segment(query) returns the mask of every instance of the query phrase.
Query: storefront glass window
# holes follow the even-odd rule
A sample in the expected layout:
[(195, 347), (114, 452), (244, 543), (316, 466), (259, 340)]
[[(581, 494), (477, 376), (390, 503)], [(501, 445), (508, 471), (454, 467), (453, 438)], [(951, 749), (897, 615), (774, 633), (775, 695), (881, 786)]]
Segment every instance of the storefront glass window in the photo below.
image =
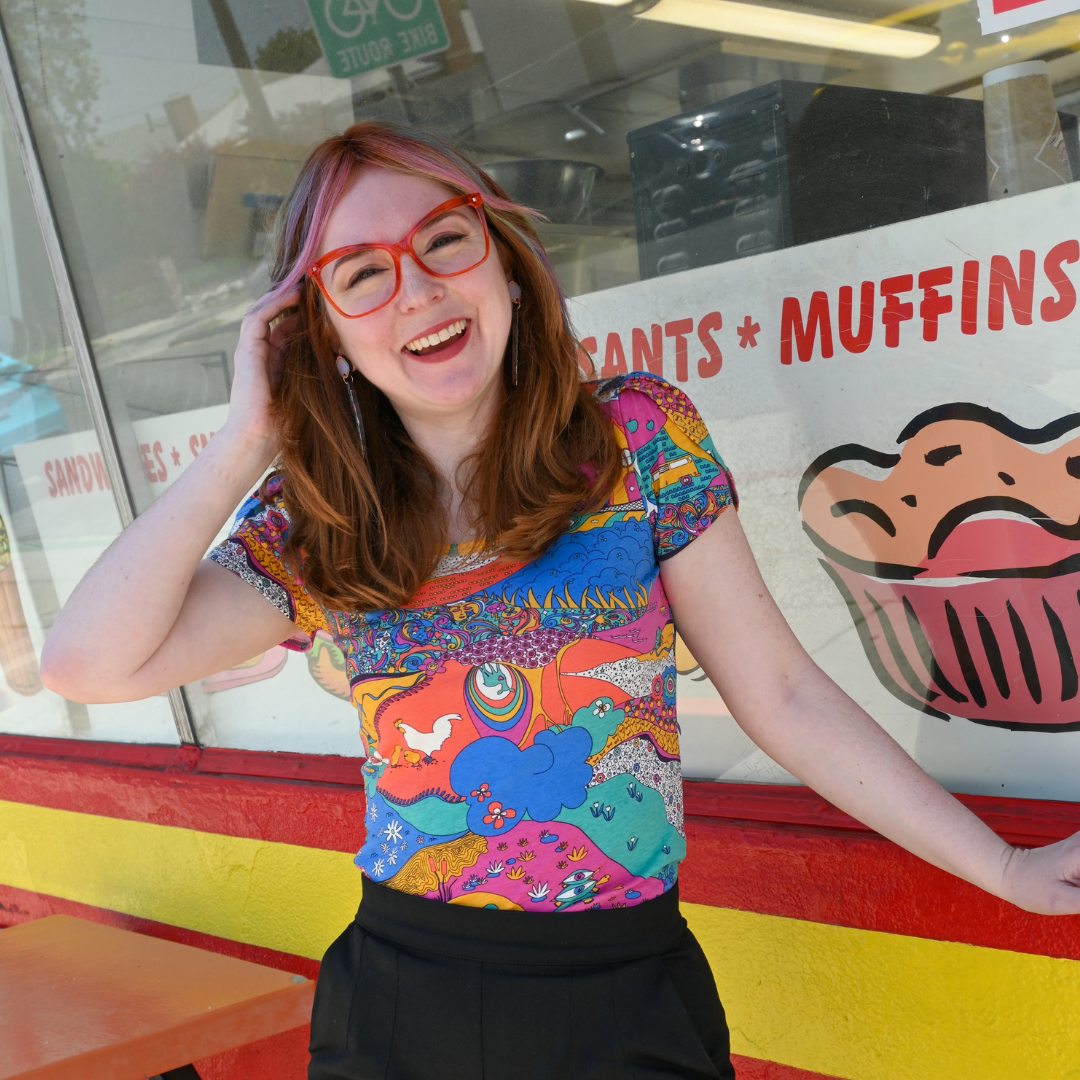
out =
[[(547, 215), (540, 229), (598, 373), (655, 372), (689, 391), (741, 484), (742, 517), (770, 586), (810, 652), (923, 763), (954, 788), (1068, 797), (1067, 763), (1080, 752), (1069, 659), (1080, 646), (1080, 608), (1029, 584), (1052, 579), (1067, 592), (1070, 533), (1037, 524), (1080, 518), (1065, 487), (1068, 433), (1080, 390), (1069, 366), (1077, 210), (1080, 14), (1035, 21), (975, 0), (733, 3), (725, 0), (157, 0), (0, 0), (127, 475), (140, 511), (172, 483), (224, 420), (239, 319), (265, 285), (270, 220), (311, 146), (356, 119), (383, 118), (428, 128), (464, 146), (512, 196)], [(335, 646), (321, 639), (308, 657), (275, 650), (187, 690), (201, 739), (209, 744), (355, 754), (359, 748)], [(686, 775), (763, 782), (792, 781), (740, 733), (692, 656), (679, 644), (680, 705)], [(966, 576), (1028, 582), (1022, 596), (943, 591)], [(1059, 454), (1052, 511), (1034, 477)]]
[[(83, 573), (118, 533), (120, 525), (97, 438), (92, 428), (80, 379), (60, 319), (60, 308), (8, 119), (0, 116), (0, 733), (166, 743), (178, 741), (166, 698), (115, 706), (70, 703), (42, 687), (37, 661), (46, 632)], [(122, 628), (118, 630), (116, 647), (123, 648)]]

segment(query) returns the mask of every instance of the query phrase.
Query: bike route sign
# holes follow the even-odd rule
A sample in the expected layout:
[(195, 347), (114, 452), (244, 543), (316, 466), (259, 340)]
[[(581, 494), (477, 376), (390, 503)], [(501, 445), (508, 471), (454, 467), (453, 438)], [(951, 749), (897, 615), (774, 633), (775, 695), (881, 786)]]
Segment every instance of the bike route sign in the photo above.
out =
[(449, 49), (449, 36), (437, 0), (307, 0), (315, 29), (334, 78), (348, 78)]

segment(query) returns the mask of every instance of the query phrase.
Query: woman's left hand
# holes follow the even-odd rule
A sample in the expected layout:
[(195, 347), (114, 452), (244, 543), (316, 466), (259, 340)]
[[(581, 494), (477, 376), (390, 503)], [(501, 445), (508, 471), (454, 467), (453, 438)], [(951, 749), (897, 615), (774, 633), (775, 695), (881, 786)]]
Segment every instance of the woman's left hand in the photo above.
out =
[(1001, 894), (1003, 898), (1026, 910), (1047, 915), (1080, 914), (1080, 832), (1061, 841), (1038, 848), (1013, 848), (1003, 872)]

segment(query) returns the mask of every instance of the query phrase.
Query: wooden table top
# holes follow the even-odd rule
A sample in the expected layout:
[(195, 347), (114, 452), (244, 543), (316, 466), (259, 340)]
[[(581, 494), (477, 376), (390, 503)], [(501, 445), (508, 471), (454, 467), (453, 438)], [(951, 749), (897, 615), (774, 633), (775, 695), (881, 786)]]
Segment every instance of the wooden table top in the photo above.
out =
[(312, 980), (260, 965), (60, 914), (0, 930), (0, 1080), (138, 1080), (308, 1023), (315, 989)]

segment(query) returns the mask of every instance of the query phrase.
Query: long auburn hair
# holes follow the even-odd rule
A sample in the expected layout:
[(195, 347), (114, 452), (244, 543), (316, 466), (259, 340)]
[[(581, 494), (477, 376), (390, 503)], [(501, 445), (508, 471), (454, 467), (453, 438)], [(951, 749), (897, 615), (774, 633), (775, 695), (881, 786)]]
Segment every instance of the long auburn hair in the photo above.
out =
[(335, 337), (317, 288), (304, 274), (315, 258), (329, 214), (360, 169), (374, 167), (435, 180), (456, 193), (482, 192), (490, 234), (507, 270), (521, 286), (518, 385), (512, 385), (508, 355), (503, 364), (503, 392), (488, 433), (475, 453), (463, 463), (457, 476), (476, 535), (511, 558), (529, 561), (541, 555), (566, 529), (572, 517), (604, 505), (620, 475), (621, 461), (613, 430), (582, 378), (564, 296), (534, 227), (536, 212), (514, 204), (493, 180), (451, 147), (428, 134), (380, 123), (360, 123), (323, 142), (310, 154), (278, 216), (276, 255), (271, 276), (274, 296), (300, 287), (296, 326), (286, 342), (282, 373), (273, 401), (282, 439), (277, 471), (291, 524), (284, 556), (315, 600), (330, 610), (355, 612), (403, 607), (430, 575), (448, 537), (438, 471), (412, 441), (387, 397), (358, 373), (352, 377), (367, 437), (367, 456), (362, 455), (342, 380), (335, 368)]

